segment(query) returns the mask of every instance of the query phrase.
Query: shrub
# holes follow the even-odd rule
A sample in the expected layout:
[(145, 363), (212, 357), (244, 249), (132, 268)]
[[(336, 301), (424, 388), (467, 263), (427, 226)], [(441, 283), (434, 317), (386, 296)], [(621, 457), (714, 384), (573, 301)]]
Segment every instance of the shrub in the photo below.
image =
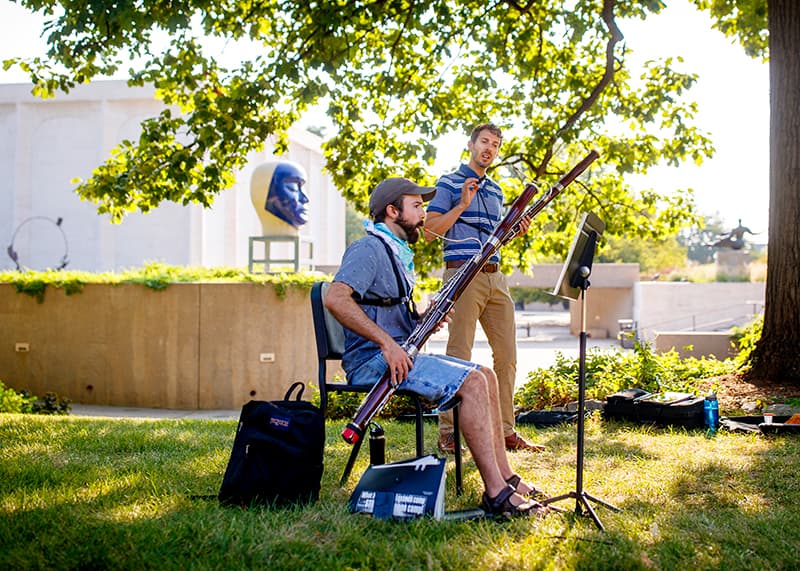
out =
[(523, 305), (534, 302), (547, 303), (551, 305), (561, 305), (567, 310), (569, 302), (554, 295), (547, 290), (539, 288), (523, 287), (509, 287), (510, 293), (515, 303)]
[(25, 395), (5, 386), (0, 379), (0, 413), (26, 413), (31, 411), (32, 403), (36, 400), (35, 397), (25, 396)]
[(71, 401), (65, 397), (59, 397), (55, 392), (47, 392), (43, 398), (34, 397), (34, 402), (32, 403), (31, 412), (35, 414), (62, 415), (68, 415), (71, 409)]
[[(607, 396), (623, 389), (638, 388), (654, 393), (666, 391), (695, 392), (700, 381), (716, 376), (733, 372), (737, 368), (733, 360), (720, 361), (706, 358), (681, 358), (675, 350), (657, 356), (648, 344), (636, 343), (633, 353), (605, 352), (596, 349), (588, 350), (586, 358), (586, 398), (602, 400)], [(529, 373), (527, 382), (515, 393), (515, 404), (524, 410), (549, 408), (555, 406), (561, 406), (578, 399), (579, 358), (568, 358), (559, 353), (553, 366), (535, 370)]]
[(96, 273), (79, 271), (47, 270), (43, 271), (25, 270), (0, 271), (0, 283), (11, 283), (18, 293), (24, 293), (33, 297), (39, 302), (43, 302), (47, 286), (61, 288), (69, 295), (80, 293), (86, 284), (109, 284), (138, 283), (154, 290), (163, 290), (173, 283), (230, 282), (271, 284), (278, 298), (284, 297), (288, 288), (293, 287), (309, 290), (315, 281), (323, 279), (317, 272), (303, 272), (284, 274), (266, 274), (250, 273), (244, 268), (219, 267), (211, 268), (184, 266), (172, 266), (158, 262), (150, 262), (139, 268), (135, 268), (119, 273), (108, 272)]
[[(328, 399), (326, 417), (335, 420), (348, 420), (353, 417), (358, 407), (365, 398), (367, 393), (345, 392), (328, 392)], [(395, 418), (415, 414), (415, 407), (411, 398), (404, 395), (394, 395), (387, 403), (377, 416), (379, 418)], [(308, 385), (314, 392), (310, 401), (319, 406), (320, 402), (319, 392), (316, 386)], [(434, 409), (433, 404), (423, 400), (423, 408), (426, 412)], [(336, 382), (345, 382), (341, 379), (336, 379)]]
[(70, 400), (66, 398), (60, 397), (55, 393), (51, 392), (46, 393), (43, 398), (36, 397), (27, 391), (17, 391), (11, 388), (6, 388), (4, 384), (0, 379), (0, 413), (24, 413), (43, 414), (64, 415), (69, 414), (71, 407)]
[(759, 315), (754, 321), (744, 327), (733, 327), (733, 343), (740, 349), (734, 359), (736, 366), (743, 372), (749, 370), (751, 366), (751, 357), (756, 345), (761, 336), (763, 325), (763, 315)]
[[(682, 358), (675, 350), (657, 355), (649, 344), (637, 342), (633, 352), (607, 352), (597, 349), (589, 349), (586, 358), (586, 398), (603, 400), (607, 396), (623, 389), (638, 388), (654, 393), (669, 391), (697, 393), (699, 384), (707, 379), (734, 372), (738, 367), (733, 358), (722, 361), (706, 358)], [(537, 369), (528, 373), (528, 381), (515, 392), (515, 403), (521, 410), (542, 409), (565, 405), (576, 400), (578, 396), (579, 359), (565, 356), (557, 352), (555, 363), (550, 367)], [(334, 419), (351, 419), (364, 397), (365, 393), (351, 393), (329, 392), (327, 416)], [(414, 414), (413, 402), (408, 397), (392, 397), (378, 416), (388, 418)], [(429, 403), (423, 403), (429, 412), (434, 407)], [(318, 391), (313, 400), (319, 405)]]

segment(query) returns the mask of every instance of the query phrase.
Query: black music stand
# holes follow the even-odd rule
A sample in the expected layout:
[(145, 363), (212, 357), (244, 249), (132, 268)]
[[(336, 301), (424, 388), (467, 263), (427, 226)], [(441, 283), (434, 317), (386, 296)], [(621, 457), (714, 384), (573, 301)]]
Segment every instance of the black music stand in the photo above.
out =
[(579, 360), (577, 442), (576, 489), (567, 493), (546, 499), (541, 502), (545, 505), (569, 498), (576, 498), (575, 515), (589, 515), (600, 530), (605, 531), (602, 523), (591, 505), (590, 500), (618, 512), (620, 509), (587, 493), (583, 488), (584, 427), (585, 419), (585, 403), (586, 319), (586, 308), (585, 295), (588, 288), (595, 248), (597, 240), (605, 228), (605, 223), (592, 213), (588, 213), (583, 216), (558, 282), (553, 292), (557, 296), (581, 302), (581, 322)]

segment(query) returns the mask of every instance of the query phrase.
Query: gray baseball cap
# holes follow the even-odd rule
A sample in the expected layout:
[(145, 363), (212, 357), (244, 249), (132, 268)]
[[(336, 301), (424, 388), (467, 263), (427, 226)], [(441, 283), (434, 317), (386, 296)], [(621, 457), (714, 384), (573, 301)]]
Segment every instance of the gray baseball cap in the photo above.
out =
[(406, 178), (395, 177), (397, 178), (388, 178), (379, 183), (371, 192), (369, 204), (370, 216), (374, 218), (376, 214), (382, 211), (390, 204), (403, 195), (421, 195), (423, 201), (430, 201), (436, 193), (435, 187), (423, 187)]

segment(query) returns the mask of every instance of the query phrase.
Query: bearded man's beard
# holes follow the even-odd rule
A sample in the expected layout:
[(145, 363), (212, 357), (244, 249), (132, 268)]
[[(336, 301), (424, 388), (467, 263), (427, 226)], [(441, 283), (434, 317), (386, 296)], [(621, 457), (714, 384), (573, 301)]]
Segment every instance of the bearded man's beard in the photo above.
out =
[(422, 220), (418, 224), (414, 225), (408, 222), (401, 213), (396, 222), (401, 227), (405, 233), (407, 242), (413, 244), (417, 242), (420, 236), (420, 229), (424, 225)]

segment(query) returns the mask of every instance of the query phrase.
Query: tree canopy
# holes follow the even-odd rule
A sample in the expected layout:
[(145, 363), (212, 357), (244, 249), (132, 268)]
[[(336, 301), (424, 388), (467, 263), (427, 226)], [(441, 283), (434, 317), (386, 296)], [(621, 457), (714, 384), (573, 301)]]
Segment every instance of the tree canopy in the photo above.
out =
[[(495, 173), (512, 199), (523, 186), (516, 173), (547, 188), (593, 147), (602, 156), (589, 173), (539, 215), (528, 235), (513, 242), (508, 260), (525, 267), (535, 254), (564, 253), (581, 212), (592, 209), (607, 222), (607, 234), (658, 238), (694, 221), (692, 192), (685, 188), (663, 197), (648, 189), (628, 189), (622, 175), (642, 172), (659, 163), (700, 162), (714, 151), (709, 137), (691, 123), (697, 107), (687, 95), (696, 77), (682, 68), (680, 59), (670, 57), (648, 62), (641, 76), (632, 76), (627, 63), (633, 46), (627, 45), (619, 22), (659, 12), (665, 5), (659, 0), (535, 0), (328, 1), (288, 0), (118, 0), (20, 0), (22, 6), (46, 15), (47, 54), (28, 60), (7, 60), (4, 66), (19, 65), (31, 75), (35, 93), (46, 97), (129, 67), (131, 85), (152, 84), (166, 105), (162, 113), (143, 122), (139, 140), (124, 140), (76, 191), (117, 221), (133, 209), (146, 212), (164, 201), (209, 205), (269, 135), (277, 137), (278, 150), (286, 147), (286, 130), (312, 106), (323, 106), (337, 133), (323, 144), (330, 174), (343, 195), (365, 214), (368, 192), (384, 176), (403, 175), (430, 183), (442, 173), (431, 172), (438, 136), (458, 131), (466, 137), (473, 125), (489, 120), (504, 128), (504, 143)], [(246, 56), (232, 65), (223, 63), (220, 46), (246, 48)], [(437, 253), (435, 244), (417, 253), (424, 269)]]
[(694, 4), (702, 10), (707, 10), (716, 22), (712, 26), (727, 36), (737, 40), (751, 57), (768, 58), (768, 23), (767, 0), (693, 0)]

